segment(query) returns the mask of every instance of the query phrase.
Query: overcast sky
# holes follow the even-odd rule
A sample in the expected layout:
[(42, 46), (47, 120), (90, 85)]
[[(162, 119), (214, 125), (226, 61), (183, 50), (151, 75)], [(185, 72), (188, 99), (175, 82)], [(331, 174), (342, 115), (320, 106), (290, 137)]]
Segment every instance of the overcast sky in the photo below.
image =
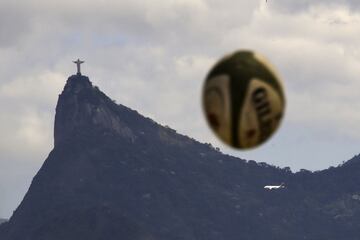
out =
[[(351, 0), (267, 0), (230, 0), (226, 1), (214, 0), (160, 0), (60, 1), (30, 0), (21, 2), (1, 0), (0, 7), (0, 131), (3, 136), (0, 140), (0, 217), (9, 217), (22, 199), (34, 176), (53, 147), (53, 126), (56, 102), (68, 76), (76, 72), (76, 66), (71, 62), (79, 57), (87, 62), (82, 67), (83, 74), (89, 76), (92, 82), (117, 102), (132, 108), (164, 125), (168, 125), (179, 132), (219, 147), (222, 151), (247, 159), (251, 159), (283, 167), (289, 166), (295, 171), (302, 169), (318, 170), (335, 166), (359, 153), (360, 129), (360, 1)], [(256, 149), (244, 152), (234, 151), (215, 139), (203, 118), (200, 100), (203, 81), (208, 71), (219, 58), (228, 53), (239, 49), (256, 50), (271, 61), (283, 79), (287, 100), (286, 114), (280, 129), (267, 143)]]

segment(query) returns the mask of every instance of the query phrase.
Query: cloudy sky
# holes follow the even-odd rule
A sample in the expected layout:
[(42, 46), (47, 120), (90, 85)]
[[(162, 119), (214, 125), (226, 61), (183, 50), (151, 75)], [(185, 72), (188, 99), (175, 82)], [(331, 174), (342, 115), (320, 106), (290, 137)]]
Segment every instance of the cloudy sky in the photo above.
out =
[[(283, 167), (289, 166), (295, 171), (302, 169), (318, 170), (335, 166), (359, 153), (360, 123), (360, 1), (350, 0), (267, 0), (230, 0), (226, 1), (214, 0), (160, 0), (60, 1), (30, 0), (19, 2), (2, 0), (0, 6), (0, 131), (3, 136), (0, 140), (0, 217), (9, 217), (22, 199), (34, 176), (53, 147), (53, 126), (56, 101), (68, 76), (75, 73), (76, 67), (71, 61), (80, 58), (85, 60), (82, 71), (111, 98), (140, 112), (164, 125), (168, 125), (179, 132), (219, 147), (222, 151), (247, 159), (252, 159)], [(206, 124), (202, 114), (200, 99), (202, 83), (207, 72), (220, 57), (237, 49), (253, 49), (266, 56), (278, 70), (284, 82), (287, 99), (286, 115), (281, 127), (271, 140), (259, 148), (245, 152), (234, 151), (215, 139)]]

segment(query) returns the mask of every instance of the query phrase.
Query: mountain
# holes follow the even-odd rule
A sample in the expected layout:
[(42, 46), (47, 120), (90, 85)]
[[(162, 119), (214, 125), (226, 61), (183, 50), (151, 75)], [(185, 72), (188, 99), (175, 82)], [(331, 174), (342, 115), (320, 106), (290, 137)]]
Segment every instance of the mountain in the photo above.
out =
[(1, 218), (0, 219), (0, 225), (5, 222), (9, 220)]
[[(122, 105), (118, 105), (91, 83), (87, 77), (80, 75), (72, 75), (67, 82), (57, 102), (54, 132), (54, 148), (33, 180), (27, 193), (9, 221), (0, 226), (0, 240), (7, 240), (116, 240), (239, 240), (274, 240), (327, 239), (358, 240), (360, 234), (360, 157), (356, 156), (341, 166), (314, 173), (306, 170), (293, 174), (289, 168), (281, 169), (267, 164), (244, 160), (223, 154), (209, 144), (204, 144), (157, 123)], [(263, 188), (266, 184), (279, 184), (284, 182), (287, 187), (283, 189), (270, 191)]]

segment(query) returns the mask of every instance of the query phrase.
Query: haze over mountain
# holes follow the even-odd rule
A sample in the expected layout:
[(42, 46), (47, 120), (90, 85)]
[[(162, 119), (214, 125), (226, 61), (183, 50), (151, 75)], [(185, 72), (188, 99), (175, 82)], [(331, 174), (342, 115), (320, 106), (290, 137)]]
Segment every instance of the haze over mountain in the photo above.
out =
[[(9, 221), (0, 226), (0, 240), (48, 240), (111, 239), (204, 240), (232, 240), (239, 239), (260, 240), (311, 239), (316, 240), (327, 239), (358, 240), (360, 235), (360, 156), (355, 157), (341, 166), (314, 173), (304, 170), (294, 174), (287, 168), (281, 169), (267, 164), (244, 160), (223, 154), (208, 144), (202, 144), (189, 137), (178, 134), (171, 128), (162, 126), (131, 109), (115, 103), (90, 82), (86, 76), (73, 75), (68, 80), (59, 98), (56, 110), (54, 137), (54, 148), (33, 180), (29, 190)], [(266, 184), (279, 184), (285, 182), (285, 189), (270, 191), (263, 188)]]

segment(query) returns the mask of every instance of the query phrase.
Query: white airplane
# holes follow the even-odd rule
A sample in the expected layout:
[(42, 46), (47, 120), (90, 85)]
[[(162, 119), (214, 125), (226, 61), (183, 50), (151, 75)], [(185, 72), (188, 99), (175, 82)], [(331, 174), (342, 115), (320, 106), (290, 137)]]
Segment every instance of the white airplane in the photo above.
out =
[(285, 188), (284, 183), (279, 184), (281, 185), (268, 185), (264, 186), (264, 188), (270, 190), (274, 189), (278, 189)]

